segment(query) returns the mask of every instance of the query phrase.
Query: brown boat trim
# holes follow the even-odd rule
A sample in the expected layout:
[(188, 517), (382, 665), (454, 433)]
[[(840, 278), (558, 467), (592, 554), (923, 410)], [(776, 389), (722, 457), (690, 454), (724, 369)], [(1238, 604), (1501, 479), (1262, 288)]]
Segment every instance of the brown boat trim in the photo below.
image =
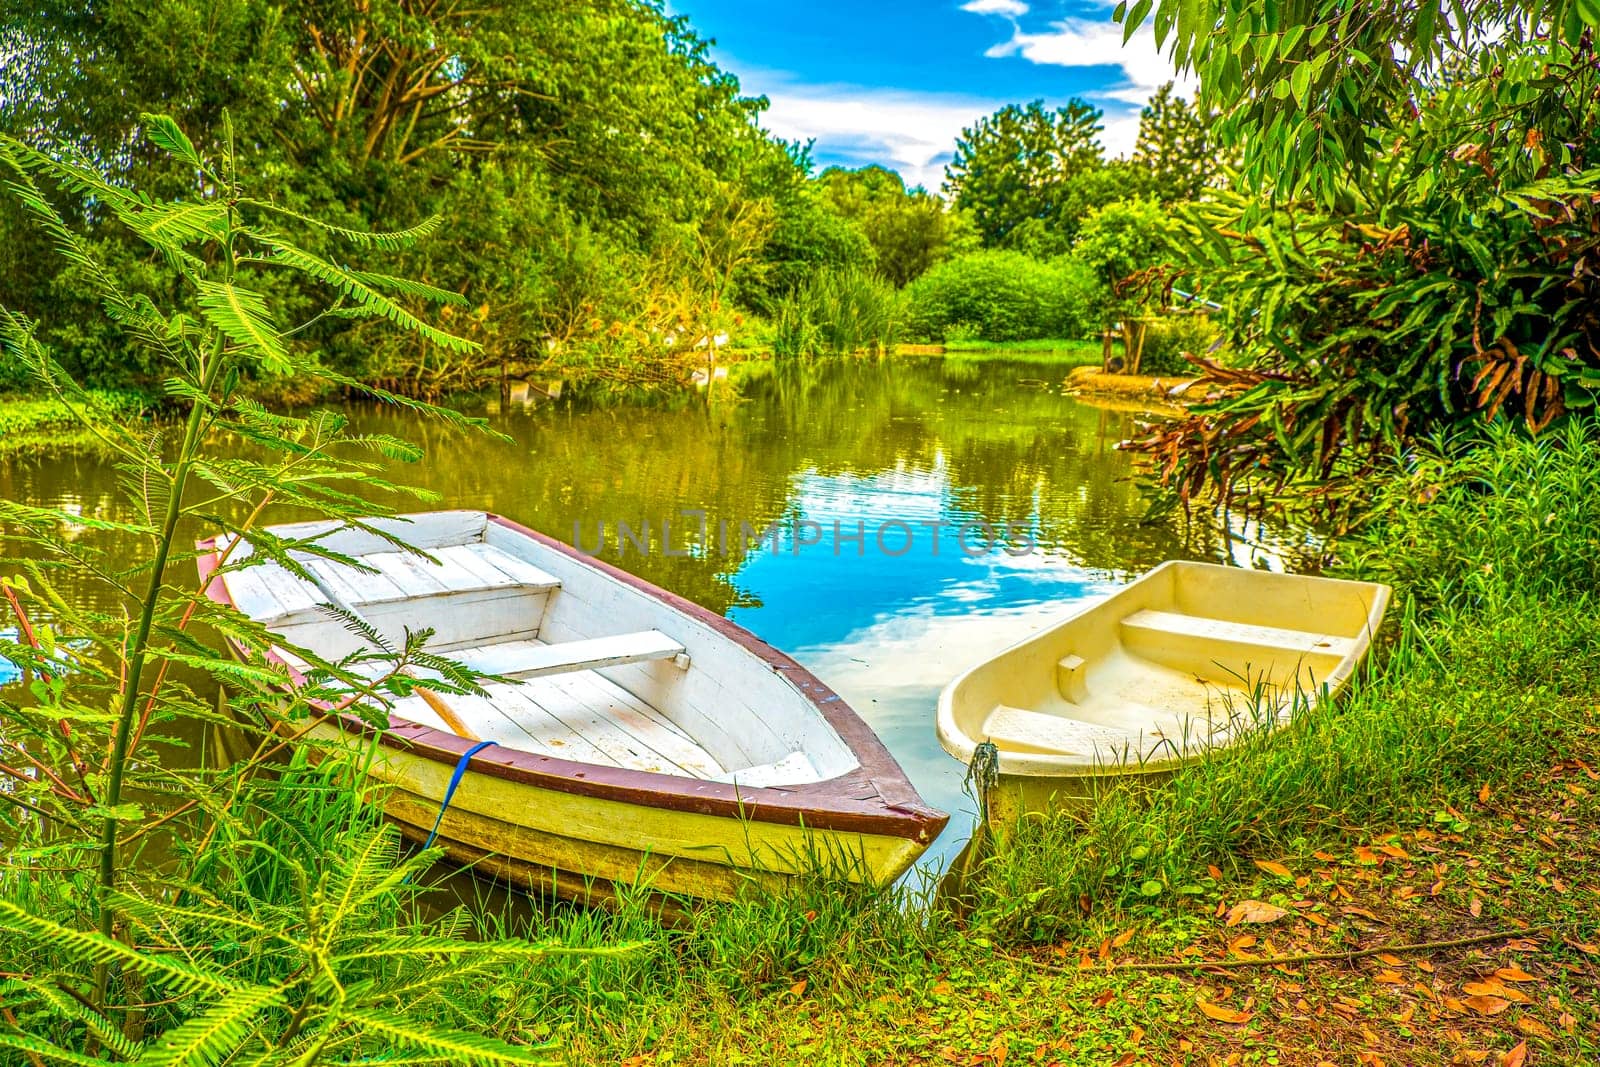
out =
[[(817, 830), (890, 836), (931, 843), (948, 821), (948, 815), (926, 804), (882, 742), (846, 702), (796, 661), (730, 620), (624, 570), (505, 517), (489, 513), (487, 521), (520, 534), (651, 597), (709, 627), (754, 654), (803, 693), (856, 756), (859, 768), (824, 782), (788, 787), (750, 787), (571, 761), (493, 745), (470, 757), (469, 770), (514, 782), (585, 796), (675, 811), (798, 826)], [(388, 729), (379, 729), (356, 715), (321, 707), (312, 712), (337, 719), (341, 729), (452, 767), (475, 742), (392, 715)], [(204, 554), (196, 561), (203, 580), (218, 568), (216, 538), (198, 543)], [(207, 593), (212, 600), (235, 607), (221, 579), (208, 582)], [(247, 646), (230, 639), (230, 648), (241, 658), (248, 656)]]

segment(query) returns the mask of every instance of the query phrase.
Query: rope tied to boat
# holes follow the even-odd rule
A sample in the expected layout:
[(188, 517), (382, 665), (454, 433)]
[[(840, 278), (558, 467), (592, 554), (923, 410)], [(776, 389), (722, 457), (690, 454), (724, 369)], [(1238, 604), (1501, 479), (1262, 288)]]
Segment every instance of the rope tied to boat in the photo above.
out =
[(984, 740), (976, 746), (967, 770), (966, 783), (973, 792), (979, 808), (980, 824), (986, 826), (989, 821), (989, 793), (997, 785), (999, 777), (999, 754), (997, 746), (990, 741)]
[(480, 751), (497, 743), (491, 740), (484, 740), (476, 743), (461, 755), (455, 766), (431, 830), (423, 845), (424, 850), (432, 846), (436, 838), (445, 813), (467, 770), (471, 758)]

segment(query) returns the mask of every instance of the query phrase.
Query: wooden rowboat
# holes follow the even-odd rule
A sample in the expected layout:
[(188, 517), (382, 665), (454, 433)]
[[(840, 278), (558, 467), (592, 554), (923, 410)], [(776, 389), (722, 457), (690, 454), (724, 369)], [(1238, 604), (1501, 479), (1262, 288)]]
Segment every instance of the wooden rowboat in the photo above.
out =
[(982, 741), (994, 744), (999, 764), (985, 791), (990, 820), (1004, 825), (1022, 813), (1083, 804), (1108, 786), (1127, 781), (1155, 783), (1182, 765), (1236, 740), (1244, 731), (1283, 723), (1293, 712), (1339, 692), (1365, 654), (1387, 608), (1390, 590), (1379, 584), (1262, 572), (1199, 563), (1167, 562), (1108, 598), (1007, 649), (961, 674), (941, 693), (936, 724), (946, 751), (969, 764)]
[[(716, 614), (505, 518), (454, 510), (370, 522), (424, 556), (360, 529), (328, 522), (272, 527), (270, 534), (360, 561), (361, 569), (294, 549), (314, 584), (269, 561), (236, 569), (251, 550), (242, 544), (211, 584), (211, 595), (264, 624), (283, 643), (272, 651), (296, 678), (294, 646), (332, 660), (359, 650), (363, 642), (330, 612), (330, 605), (359, 616), (391, 642), (406, 630), (434, 629), (429, 650), (502, 680), (485, 681), (486, 697), (418, 692), (395, 703), (386, 730), (376, 730), (354, 713), (326, 709), (308, 736), (364, 749), (377, 742), (373, 773), (388, 786), (385, 812), (410, 839), (425, 839), (438, 818), (453, 772), (479, 739), (495, 743), (473, 754), (438, 826), (437, 842), (452, 859), (527, 885), (581, 898), (641, 882), (654, 893), (728, 899), (755, 882), (775, 886), (823, 861), (834, 873), (882, 884), (900, 875), (937, 835), (948, 817), (925, 805), (881, 742), (844, 702), (797, 663)], [(202, 576), (216, 571), (222, 542), (202, 542)]]

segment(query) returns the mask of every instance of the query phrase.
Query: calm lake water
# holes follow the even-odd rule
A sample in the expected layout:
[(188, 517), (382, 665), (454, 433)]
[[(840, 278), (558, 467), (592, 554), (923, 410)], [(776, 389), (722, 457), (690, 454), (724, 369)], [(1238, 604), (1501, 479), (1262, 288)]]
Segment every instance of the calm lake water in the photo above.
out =
[[(390, 410), (351, 409), (358, 428), (404, 436), (427, 446), (425, 461), (394, 467), (393, 478), (437, 493), (437, 506), (490, 509), (591, 549), (604, 531), (604, 558), (740, 622), (808, 667), (850, 702), (887, 743), (928, 801), (955, 814), (923, 866), (932, 869), (953, 858), (970, 833), (975, 809), (962, 788), (965, 768), (941, 751), (932, 725), (937, 694), (956, 672), (1167, 558), (1209, 559), (1261, 566), (1260, 531), (1225, 528), (1209, 516), (1148, 523), (1130, 458), (1113, 446), (1136, 431), (1137, 414), (1103, 408), (1062, 395), (1064, 368), (1028, 361), (904, 358), (755, 368), (734, 386), (719, 381), (709, 403), (703, 394), (645, 407), (568, 399), (490, 416), (507, 441), (461, 433)], [(64, 504), (107, 517), (120, 513), (111, 466), (90, 456), (0, 462), (0, 495), (33, 503)], [(757, 531), (777, 523), (779, 536), (741, 553), (741, 523)], [(1011, 539), (986, 550), (984, 525)], [(617, 538), (623, 522), (648, 549)]]

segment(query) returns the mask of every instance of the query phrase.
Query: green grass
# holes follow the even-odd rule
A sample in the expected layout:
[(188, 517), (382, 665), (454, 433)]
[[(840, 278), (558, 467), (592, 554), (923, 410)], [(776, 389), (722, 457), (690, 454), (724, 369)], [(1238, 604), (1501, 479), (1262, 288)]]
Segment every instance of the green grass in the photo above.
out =
[(997, 342), (974, 339), (948, 340), (942, 343), (946, 353), (1038, 353), (1072, 355), (1086, 358), (1091, 355), (1097, 362), (1101, 355), (1101, 342), (1077, 339), (1047, 338), (1041, 339)]
[[(23, 395), (0, 395), (0, 455), (34, 453), (51, 450), (92, 446), (96, 439), (60, 402), (52, 398), (40, 398)], [(91, 390), (86, 394), (96, 417), (131, 420), (138, 417), (150, 406), (146, 397), (134, 393), (112, 390)]]

